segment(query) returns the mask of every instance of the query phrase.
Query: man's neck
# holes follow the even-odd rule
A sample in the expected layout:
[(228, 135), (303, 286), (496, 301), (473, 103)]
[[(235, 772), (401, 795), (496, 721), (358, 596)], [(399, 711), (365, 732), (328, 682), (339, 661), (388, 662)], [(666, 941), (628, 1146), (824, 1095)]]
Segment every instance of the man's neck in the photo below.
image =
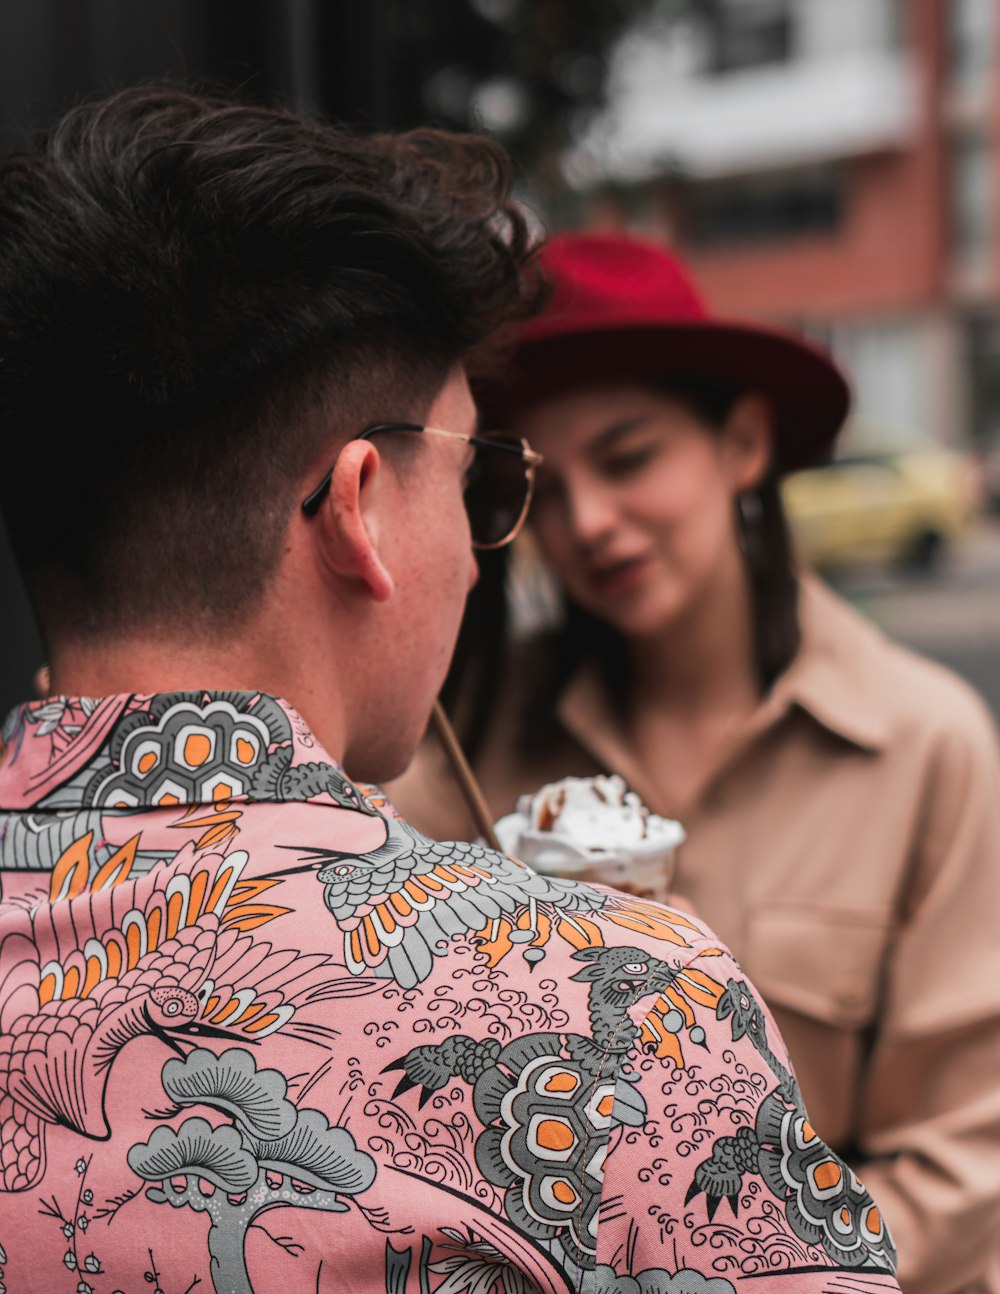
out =
[(303, 659), (324, 659), (298, 653), (290, 664), (277, 643), (263, 651), (250, 634), (241, 640), (227, 638), (216, 643), (189, 643), (140, 636), (99, 643), (74, 643), (52, 652), (50, 694), (96, 696), (125, 693), (143, 694), (206, 691), (251, 691), (281, 697), (294, 707), (332, 758), (342, 763), (347, 725), (341, 695), (333, 670), (302, 670)]

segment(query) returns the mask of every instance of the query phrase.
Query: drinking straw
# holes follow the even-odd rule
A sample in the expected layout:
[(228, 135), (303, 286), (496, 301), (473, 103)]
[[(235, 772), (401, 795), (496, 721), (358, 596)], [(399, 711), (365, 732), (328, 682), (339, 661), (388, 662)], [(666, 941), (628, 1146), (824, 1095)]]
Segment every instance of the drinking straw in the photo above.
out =
[(472, 816), (481, 835), (491, 848), (500, 850), (500, 846), (493, 829), (491, 811), (467, 760), (451, 724), (440, 702), (436, 700), (432, 711), (431, 722), (437, 737), (443, 747)]

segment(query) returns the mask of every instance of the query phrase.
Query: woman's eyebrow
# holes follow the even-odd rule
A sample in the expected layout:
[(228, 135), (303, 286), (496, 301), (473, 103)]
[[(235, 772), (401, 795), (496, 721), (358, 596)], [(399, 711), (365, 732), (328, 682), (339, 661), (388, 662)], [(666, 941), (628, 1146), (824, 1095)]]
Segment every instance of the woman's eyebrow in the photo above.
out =
[(600, 453), (614, 447), (617, 442), (629, 434), (652, 420), (653, 414), (641, 414), (614, 423), (599, 432), (587, 446), (588, 452)]

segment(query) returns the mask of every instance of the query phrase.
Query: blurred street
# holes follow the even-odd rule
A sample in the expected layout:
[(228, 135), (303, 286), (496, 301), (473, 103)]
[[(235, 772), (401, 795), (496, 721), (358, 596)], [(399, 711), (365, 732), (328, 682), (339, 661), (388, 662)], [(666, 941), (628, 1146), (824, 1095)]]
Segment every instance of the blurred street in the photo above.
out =
[(883, 568), (860, 568), (838, 573), (833, 582), (842, 593), (893, 636), (956, 670), (979, 689), (1000, 718), (1000, 518), (985, 518), (960, 538), (932, 574), (922, 575)]

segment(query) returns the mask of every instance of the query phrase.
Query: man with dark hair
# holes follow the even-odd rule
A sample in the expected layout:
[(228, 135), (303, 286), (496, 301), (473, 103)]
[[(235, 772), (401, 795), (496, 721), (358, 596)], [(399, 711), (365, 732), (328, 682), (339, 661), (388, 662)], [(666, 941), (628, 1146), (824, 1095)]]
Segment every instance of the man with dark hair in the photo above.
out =
[(810, 1129), (780, 1038), (740, 971), (704, 926), (659, 905), (541, 875), (478, 845), (433, 842), (406, 826), (373, 786), (406, 767), (445, 675), (479, 548), (505, 544), (524, 520), (535, 456), (523, 443), (478, 433), (465, 367), (535, 296), (527, 221), (511, 199), (508, 160), (492, 142), (432, 132), (366, 137), (287, 113), (145, 86), (75, 110), (0, 171), (0, 416), (4, 430), (3, 513), (49, 649), (53, 696), (18, 708), (4, 725), (0, 796), (0, 1286), (17, 1291), (272, 1291), (676, 1291), (726, 1294), (766, 1270), (769, 1289), (821, 1291), (845, 1267), (853, 1290), (895, 1290), (893, 1246), (871, 1197)]

